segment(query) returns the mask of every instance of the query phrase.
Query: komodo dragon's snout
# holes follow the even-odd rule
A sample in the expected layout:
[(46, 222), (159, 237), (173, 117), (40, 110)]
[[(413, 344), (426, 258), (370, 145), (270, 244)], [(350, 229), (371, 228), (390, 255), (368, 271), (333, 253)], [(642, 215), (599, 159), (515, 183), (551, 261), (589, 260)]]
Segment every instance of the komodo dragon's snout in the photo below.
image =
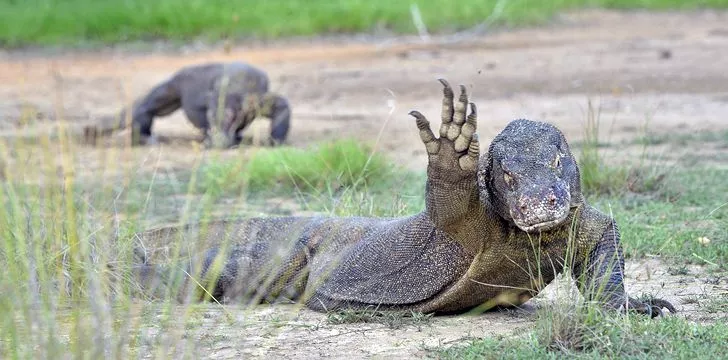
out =
[[(561, 224), (569, 214), (571, 197), (568, 183), (560, 175), (560, 166), (559, 161), (560, 155), (557, 154), (549, 164), (541, 164), (540, 157), (528, 156), (520, 156), (526, 158), (518, 161), (507, 159), (500, 161), (500, 170), (505, 191), (505, 197), (509, 214), (515, 224), (521, 229), (528, 232), (548, 230)], [(520, 164), (527, 164), (527, 166), (520, 166)]]

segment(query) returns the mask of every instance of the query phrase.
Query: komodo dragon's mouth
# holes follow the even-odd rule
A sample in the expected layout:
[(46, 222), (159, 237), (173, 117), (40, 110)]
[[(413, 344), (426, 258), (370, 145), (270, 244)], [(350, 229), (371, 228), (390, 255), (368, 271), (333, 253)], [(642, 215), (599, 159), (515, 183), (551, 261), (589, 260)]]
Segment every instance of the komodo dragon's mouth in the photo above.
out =
[(522, 230), (530, 233), (547, 231), (556, 227), (563, 223), (564, 219), (565, 221), (569, 214), (568, 210), (561, 213), (558, 218), (533, 224), (526, 224), (519, 221), (514, 218), (515, 224)]

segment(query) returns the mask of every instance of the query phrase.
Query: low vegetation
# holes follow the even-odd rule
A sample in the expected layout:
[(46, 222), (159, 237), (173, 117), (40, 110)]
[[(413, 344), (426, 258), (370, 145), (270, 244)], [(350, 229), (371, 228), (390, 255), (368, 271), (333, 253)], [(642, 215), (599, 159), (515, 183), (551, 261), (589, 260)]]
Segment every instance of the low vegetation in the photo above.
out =
[(644, 9), (677, 9), (728, 8), (728, 0), (681, 1), (677, 0), (568, 0), (546, 1), (520, 0), (431, 0), (425, 1), (347, 0), (339, 1), (317, 0), (275, 0), (261, 1), (239, 0), (161, 0), (157, 1), (129, 0), (118, 2), (86, 0), (0, 0), (0, 44), (5, 46), (102, 44), (164, 39), (169, 40), (219, 40), (229, 38), (249, 37), (267, 38), (296, 35), (311, 35), (385, 31), (403, 33), (415, 33), (423, 27), (432, 32), (449, 32), (466, 29), (479, 25), (513, 26), (542, 23), (553, 18), (557, 12), (579, 8)]
[(283, 147), (274, 149), (265, 148), (257, 150), (252, 157), (227, 160), (212, 160), (202, 166), (199, 171), (201, 178), (200, 186), (208, 191), (234, 192), (238, 193), (243, 189), (253, 192), (268, 191), (297, 191), (305, 193), (311, 193), (348, 188), (364, 187), (381, 182), (393, 174), (394, 168), (380, 153), (372, 153), (370, 146), (351, 140), (340, 140), (310, 148)]
[(617, 316), (606, 313), (590, 306), (580, 307), (565, 304), (539, 309), (533, 331), (523, 335), (515, 335), (477, 340), (467, 345), (440, 349), (439, 354), (442, 358), (463, 359), (558, 359), (562, 358), (591, 359), (615, 358), (630, 359), (660, 358), (669, 359), (683, 359), (692, 358), (709, 359), (718, 358), (728, 351), (728, 344), (725, 340), (728, 336), (728, 325), (721, 322), (708, 325), (697, 324), (678, 317), (668, 317), (660, 320), (648, 319), (641, 316)]
[[(197, 218), (273, 214), (271, 199), (282, 199), (290, 204), (289, 212), (307, 211), (335, 215), (398, 216), (416, 213), (423, 208), (424, 173), (402, 170), (368, 146), (349, 140), (320, 144), (308, 149), (280, 148), (246, 152), (247, 156), (203, 156), (193, 168), (153, 171), (108, 160), (109, 168), (94, 170), (105, 176), (85, 176), (73, 143), (44, 140), (35, 145), (0, 144), (0, 157), (3, 170), (0, 190), (0, 313), (13, 315), (0, 317), (0, 358), (52, 357), (61, 353), (79, 357), (125, 357), (130, 354), (151, 352), (165, 358), (204, 315), (194, 306), (180, 308), (170, 302), (145, 303), (134, 297), (135, 283), (125, 270), (132, 264), (133, 232), (165, 221), (183, 221)], [(655, 187), (636, 192), (625, 183), (601, 178), (620, 166), (605, 162), (594, 145), (600, 141), (598, 132), (581, 145), (580, 165), (587, 170), (584, 186), (595, 206), (613, 214), (620, 224), (626, 254), (633, 258), (655, 253), (670, 262), (678, 275), (687, 263), (703, 264), (719, 278), (727, 269), (724, 259), (728, 258), (728, 207), (725, 202), (726, 167), (693, 164), (673, 167)], [(614, 357), (668, 356), (700, 358), (724, 352), (728, 329), (724, 324), (697, 325), (679, 317), (655, 321), (634, 317), (618, 317), (593, 310), (544, 309), (540, 311), (534, 331), (522, 336), (479, 340), (469, 345), (440, 350), (443, 356), (501, 358), (561, 357), (567, 355), (587, 358), (601, 356)], [(328, 314), (328, 324), (363, 322), (382, 324), (393, 328), (425, 325), (430, 318), (420, 314), (382, 313), (375, 310), (360, 312), (342, 311)], [(725, 299), (695, 299), (704, 310), (725, 317)], [(654, 166), (644, 162), (629, 166), (638, 169)], [(105, 158), (119, 159), (119, 152), (110, 151)]]

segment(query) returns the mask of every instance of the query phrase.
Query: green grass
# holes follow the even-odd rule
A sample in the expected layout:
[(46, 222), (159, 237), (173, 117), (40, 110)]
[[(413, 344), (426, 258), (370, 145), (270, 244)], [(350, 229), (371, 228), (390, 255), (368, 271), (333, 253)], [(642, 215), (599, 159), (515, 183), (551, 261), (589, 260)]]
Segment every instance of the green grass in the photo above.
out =
[(289, 191), (297, 189), (304, 192), (311, 192), (368, 185), (377, 183), (392, 175), (393, 167), (381, 154), (373, 153), (370, 147), (352, 140), (340, 140), (326, 144), (320, 144), (311, 148), (300, 148), (286, 147), (274, 149), (260, 149), (249, 159), (238, 159), (218, 161), (212, 160), (200, 168), (201, 181), (200, 186), (208, 191), (239, 192), (243, 188), (253, 192), (266, 191)]
[(197, 38), (216, 40), (231, 37), (255, 37), (272, 38), (286, 36), (370, 32), (381, 28), (396, 32), (414, 33), (416, 29), (411, 14), (411, 4), (417, 4), (424, 24), (432, 32), (447, 32), (468, 28), (485, 22), (507, 26), (542, 23), (552, 18), (557, 12), (576, 8), (597, 7), (620, 9), (687, 9), (728, 7), (728, 0), (685, 1), (673, 0), (558, 0), (554, 1), (516, 0), (501, 1), (449, 0), (407, 1), (403, 2), (380, 0), (269, 0), (265, 1), (243, 0), (163, 0), (155, 1), (135, 0), (113, 1), (75, 0), (0, 0), (0, 44), (12, 47), (26, 45), (63, 45), (85, 43), (114, 43), (154, 39), (187, 40)]
[[(600, 131), (600, 113), (589, 102), (585, 127), (584, 140), (579, 144), (578, 161), (580, 169), (582, 190), (591, 204), (615, 217), (620, 228), (626, 256), (638, 258), (648, 254), (658, 254), (688, 263), (706, 264), (723, 270), (728, 269), (724, 259), (728, 258), (728, 234), (724, 229), (728, 228), (728, 199), (725, 195), (728, 190), (724, 179), (728, 176), (728, 166), (720, 167), (700, 159), (685, 159), (676, 166), (667, 166), (648, 157), (649, 146), (667, 143), (682, 146), (711, 142), (728, 146), (728, 138), (722, 133), (702, 132), (685, 135), (673, 135), (660, 137), (659, 143), (646, 141), (649, 137), (639, 137), (637, 144), (643, 147), (641, 154), (625, 163), (607, 163), (602, 153), (604, 140)], [(706, 238), (711, 241), (706, 244), (700, 240)]]
[(450, 359), (558, 359), (565, 358), (588, 359), (643, 359), (650, 358), (673, 359), (717, 359), (728, 352), (728, 325), (722, 322), (709, 325), (700, 325), (678, 317), (669, 317), (657, 320), (634, 315), (626, 316), (617, 316), (600, 311), (591, 307), (575, 307), (564, 304), (541, 309), (537, 313), (537, 319), (533, 330), (526, 334), (476, 340), (465, 346), (457, 346), (446, 349), (439, 349), (438, 354), (443, 358)]
[[(595, 198), (593, 204), (605, 211), (611, 211), (619, 224), (627, 256), (639, 258), (647, 254), (660, 254), (667, 258), (672, 258), (678, 261), (708, 265), (726, 270), (728, 266), (725, 261), (728, 257), (728, 234), (725, 230), (728, 226), (728, 210), (725, 180), (728, 175), (728, 168), (716, 168), (712, 166), (698, 166), (687, 169), (673, 170), (664, 186), (671, 192), (660, 197), (643, 196), (631, 194), (620, 197), (605, 197)], [(708, 244), (701, 243), (700, 238), (706, 238), (710, 240)]]
[[(260, 203), (273, 196), (292, 198), (300, 202), (303, 210), (320, 211), (334, 215), (386, 216), (407, 214), (418, 211), (423, 203), (421, 193), (424, 182), (424, 176), (397, 167), (384, 155), (372, 151), (370, 146), (351, 140), (344, 139), (316, 145), (309, 148), (294, 148), (260, 149), (249, 159), (237, 159), (222, 161), (212, 160), (199, 168), (200, 185), (196, 190), (217, 199), (227, 196), (247, 196), (250, 203)], [(401, 189), (393, 195), (392, 189)]]
[(588, 197), (592, 196), (615, 195), (654, 193), (659, 191), (668, 175), (667, 170), (663, 166), (648, 163), (645, 150), (649, 144), (643, 143), (643, 152), (637, 161), (627, 164), (614, 164), (604, 161), (601, 150), (605, 147), (600, 130), (600, 109), (595, 109), (590, 100), (587, 109), (587, 115), (584, 133), (584, 140), (578, 143), (578, 161), (580, 169), (582, 192)]

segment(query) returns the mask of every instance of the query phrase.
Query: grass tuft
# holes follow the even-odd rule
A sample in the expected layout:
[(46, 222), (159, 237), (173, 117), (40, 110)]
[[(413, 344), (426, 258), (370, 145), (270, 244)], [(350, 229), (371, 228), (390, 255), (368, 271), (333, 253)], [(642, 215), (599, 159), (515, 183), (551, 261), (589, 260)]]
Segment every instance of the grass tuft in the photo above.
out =
[(243, 189), (253, 192), (282, 190), (286, 191), (297, 190), (308, 192), (363, 186), (381, 181), (393, 171), (392, 165), (381, 155), (373, 152), (369, 146), (353, 140), (339, 140), (331, 143), (319, 144), (308, 149), (288, 147), (259, 149), (250, 159), (212, 160), (200, 168), (201, 179), (200, 186), (207, 191), (218, 192), (239, 192)]
[(582, 190), (587, 196), (594, 195), (624, 195), (625, 193), (644, 194), (656, 193), (661, 189), (668, 174), (665, 169), (656, 164), (645, 165), (644, 153), (636, 165), (607, 164), (603, 159), (601, 153), (600, 115), (599, 110), (594, 108), (593, 104), (589, 100), (587, 111), (584, 139), (581, 144), (581, 151), (578, 161), (581, 177)]
[(728, 335), (728, 325), (720, 322), (708, 325), (696, 324), (680, 317), (670, 316), (660, 319), (653, 319), (636, 315), (619, 315), (613, 312), (606, 312), (590, 306), (580, 307), (564, 304), (559, 304), (539, 309), (534, 329), (526, 334), (476, 340), (464, 346), (457, 346), (437, 351), (441, 357), (451, 359), (549, 359), (564, 358), (591, 359), (612, 358), (639, 359), (647, 357), (652, 358), (715, 358), (716, 354), (722, 354), (728, 352), (728, 343), (724, 342)]

